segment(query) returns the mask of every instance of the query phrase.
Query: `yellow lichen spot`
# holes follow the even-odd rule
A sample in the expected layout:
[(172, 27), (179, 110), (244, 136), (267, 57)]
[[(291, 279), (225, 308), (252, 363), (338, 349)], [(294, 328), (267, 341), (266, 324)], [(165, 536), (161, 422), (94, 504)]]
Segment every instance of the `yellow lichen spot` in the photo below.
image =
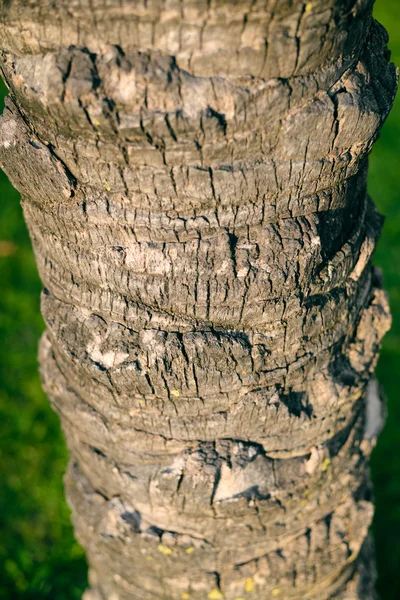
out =
[(306, 499), (302, 499), (300, 503), (303, 507), (304, 506), (308, 504), (308, 500)]
[(150, 561), (154, 561), (154, 558), (152, 556), (148, 555), (145, 557), (146, 560), (150, 562)]
[(236, 600), (244, 600), (244, 598), (240, 597), (238, 598), (234, 599)]
[(190, 594), (186, 592), (183, 592), (181, 596), (182, 600), (189, 600), (190, 598)]
[(253, 579), (252, 578), (248, 578), (246, 579), (245, 588), (245, 592), (248, 593), (254, 592), (255, 588), (255, 584)]
[(311, 11), (313, 6), (312, 2), (308, 2), (305, 7), (305, 11), (306, 13)]
[(159, 552), (166, 556), (169, 556), (173, 554), (173, 550), (169, 547), (163, 544), (159, 544), (158, 547)]
[(350, 564), (356, 560), (357, 557), (358, 559), (358, 554), (357, 552), (353, 552), (347, 560), (347, 563)]
[(104, 187), (108, 192), (112, 190), (111, 189), (110, 185), (107, 180), (104, 180), (103, 183)]
[(272, 596), (275, 597), (279, 596), (280, 594), (280, 589), (278, 588), (276, 588), (272, 590)]
[(138, 402), (139, 405), (143, 405), (144, 403), (144, 402), (141, 398)]
[(186, 549), (186, 554), (190, 554), (194, 552), (195, 548), (194, 547), (190, 547)]
[(100, 121), (96, 119), (94, 119), (93, 122), (94, 125), (98, 127), (99, 126), (101, 125)]
[(208, 595), (209, 600), (219, 600), (223, 599), (223, 594), (217, 588), (213, 588), (209, 594)]
[(179, 391), (177, 390), (172, 390), (171, 393), (171, 395), (175, 397), (179, 397), (180, 395)]
[(322, 471), (327, 471), (328, 468), (331, 462), (332, 461), (328, 458), (325, 458), (322, 464)]

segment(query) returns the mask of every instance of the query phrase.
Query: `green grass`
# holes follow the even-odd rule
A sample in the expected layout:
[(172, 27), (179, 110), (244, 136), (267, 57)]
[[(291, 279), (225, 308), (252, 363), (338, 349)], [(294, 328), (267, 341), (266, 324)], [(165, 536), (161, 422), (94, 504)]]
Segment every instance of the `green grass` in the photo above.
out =
[[(36, 358), (37, 344), (43, 325), (39, 312), (40, 285), (20, 207), (18, 195), (0, 171), (0, 408), (1, 428), (0, 460), (2, 475), (0, 490), (0, 600), (78, 600), (86, 584), (86, 566), (82, 550), (75, 541), (69, 521), (69, 512), (63, 497), (62, 476), (66, 466), (67, 454), (58, 423), (41, 389)], [(382, 600), (400, 600), (400, 404), (397, 397), (400, 383), (400, 96), (370, 158), (370, 191), (379, 209), (387, 218), (374, 262), (383, 268), (386, 287), (390, 294), (394, 325), (385, 339), (377, 373), (388, 397), (389, 419), (371, 459), (377, 508), (374, 523), (379, 576), (378, 587)], [(400, 0), (378, 0), (376, 16), (388, 29), (394, 62), (400, 65)], [(1, 241), (8, 241), (13, 243), (4, 246)]]
[[(382, 600), (399, 600), (400, 596), (400, 407), (398, 395), (400, 387), (400, 169), (400, 94), (398, 94), (394, 107), (382, 131), (381, 136), (374, 149), (370, 161), (369, 190), (379, 210), (386, 218), (382, 236), (375, 255), (375, 263), (383, 269), (385, 286), (389, 292), (393, 321), (392, 330), (386, 335), (377, 371), (378, 377), (384, 388), (387, 398), (389, 415), (387, 423), (372, 457), (372, 471), (375, 488), (376, 508), (373, 531), (375, 536), (378, 568), (378, 590)], [(389, 47), (392, 52), (392, 60), (400, 67), (400, 0), (378, 0), (375, 11), (375, 17), (387, 28), (390, 38)]]
[[(56, 415), (52, 412), (41, 388), (36, 357), (38, 340), (44, 327), (39, 311), (39, 298), (41, 286), (36, 269), (29, 239), (23, 220), (17, 192), (11, 186), (0, 170), (0, 408), (1, 430), (0, 456), (1, 472), (0, 499), (0, 600), (78, 600), (86, 584), (86, 566), (82, 550), (74, 540), (69, 512), (63, 497), (62, 477), (67, 461), (67, 454)], [(1, 93), (5, 91), (2, 83)]]

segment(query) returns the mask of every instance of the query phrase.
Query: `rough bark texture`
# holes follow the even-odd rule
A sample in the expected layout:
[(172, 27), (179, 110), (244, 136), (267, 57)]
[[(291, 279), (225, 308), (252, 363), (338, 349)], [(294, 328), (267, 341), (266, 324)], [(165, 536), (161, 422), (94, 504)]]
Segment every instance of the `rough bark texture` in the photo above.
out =
[(10, 93), (0, 124), (0, 159), (13, 184), (21, 191), (24, 210), (44, 287), (42, 306), (47, 328), (40, 350), (44, 387), (61, 419), (72, 457), (65, 484), (78, 538), (88, 552), (92, 586), (86, 598), (114, 600), (374, 599), (373, 555), (368, 533), (372, 510), (367, 464), (380, 408), (371, 379), (381, 338), (390, 324), (387, 302), (370, 260), (382, 222), (366, 193), (366, 157), (391, 106), (396, 86), (396, 70), (388, 61), (386, 32), (371, 18), (371, 0), (182, 0), (11, 0), (2, 2), (0, 42), (2, 71)]

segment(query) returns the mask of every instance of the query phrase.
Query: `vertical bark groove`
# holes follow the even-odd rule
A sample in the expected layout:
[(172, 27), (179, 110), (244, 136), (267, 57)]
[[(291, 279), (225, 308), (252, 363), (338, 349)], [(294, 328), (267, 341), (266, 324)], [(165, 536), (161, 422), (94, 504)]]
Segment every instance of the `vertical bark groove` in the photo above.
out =
[(42, 310), (48, 328), (39, 346), (43, 384), (63, 426), (72, 457), (65, 482), (77, 535), (88, 554), (91, 587), (84, 597), (94, 600), (162, 600), (375, 599), (373, 553), (368, 531), (373, 511), (368, 473), (368, 456), (378, 433), (382, 404), (372, 377), (381, 340), (390, 323), (387, 300), (371, 258), (382, 222), (366, 192), (367, 156), (390, 109), (397, 84), (396, 69), (390, 64), (384, 29), (371, 18), (371, 0), (264, 0), (160, 1), (60, 2), (15, 0), (1, 5), (1, 70), (10, 92), (0, 124), (0, 162), (20, 193), (43, 285)]

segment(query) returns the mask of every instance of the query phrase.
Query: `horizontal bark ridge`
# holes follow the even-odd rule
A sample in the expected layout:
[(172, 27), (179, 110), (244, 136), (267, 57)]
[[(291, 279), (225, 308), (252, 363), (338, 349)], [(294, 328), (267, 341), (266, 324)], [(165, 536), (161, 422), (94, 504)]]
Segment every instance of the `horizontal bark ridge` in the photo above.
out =
[(387, 300), (370, 260), (382, 222), (366, 192), (366, 157), (392, 104), (397, 76), (386, 49), (386, 34), (372, 18), (370, 0), (258, 1), (201, 1), (87, 2), (14, 1), (1, 7), (1, 69), (10, 91), (0, 123), (0, 162), (20, 193), (43, 285), (42, 308), (47, 327), (39, 349), (44, 386), (60, 418), (72, 456), (65, 484), (78, 538), (89, 555), (91, 586), (85, 597), (95, 600), (162, 600), (374, 599), (373, 554), (368, 532), (372, 511), (367, 459), (379, 429), (382, 408), (376, 384), (371, 381), (381, 339), (390, 323)]

